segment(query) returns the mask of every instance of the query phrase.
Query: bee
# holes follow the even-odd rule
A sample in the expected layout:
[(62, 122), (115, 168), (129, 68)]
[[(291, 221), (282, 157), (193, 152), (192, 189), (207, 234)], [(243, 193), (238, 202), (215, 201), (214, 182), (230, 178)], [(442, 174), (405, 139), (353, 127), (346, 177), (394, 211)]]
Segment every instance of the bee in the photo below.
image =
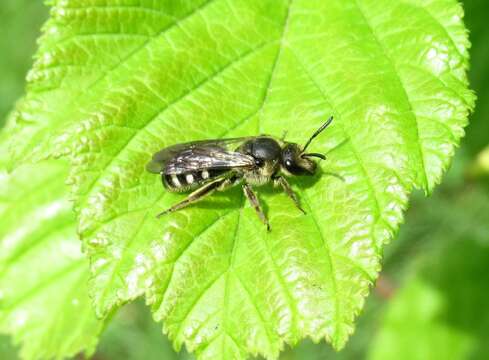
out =
[(191, 192), (186, 198), (156, 216), (159, 217), (186, 207), (208, 196), (216, 191), (223, 191), (233, 186), (241, 184), (244, 194), (253, 207), (259, 218), (270, 232), (270, 224), (263, 211), (253, 187), (263, 185), (272, 182), (276, 186), (280, 186), (297, 208), (305, 214), (305, 210), (301, 207), (299, 199), (285, 178), (291, 176), (314, 175), (318, 166), (311, 158), (326, 159), (325, 155), (318, 153), (306, 153), (307, 148), (316, 137), (332, 123), (332, 115), (324, 124), (315, 131), (303, 147), (295, 143), (289, 142), (266, 135), (223, 139), (204, 140), (178, 144), (163, 149), (152, 156), (152, 160), (145, 166), (148, 172), (160, 175), (164, 187), (170, 192)]

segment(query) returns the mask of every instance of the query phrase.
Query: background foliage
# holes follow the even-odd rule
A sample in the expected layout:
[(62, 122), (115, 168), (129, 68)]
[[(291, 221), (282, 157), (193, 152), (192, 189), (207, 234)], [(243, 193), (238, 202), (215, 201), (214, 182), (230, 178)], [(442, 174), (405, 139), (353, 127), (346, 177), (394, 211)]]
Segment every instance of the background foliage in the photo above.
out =
[[(467, 131), (467, 135), (447, 178), (429, 199), (414, 195), (399, 239), (386, 248), (383, 271), (376, 290), (370, 297), (355, 334), (342, 352), (335, 354), (327, 344), (316, 345), (306, 342), (282, 355), (282, 359), (366, 358), (377, 359), (404, 358), (408, 359), (445, 358), (448, 353), (452, 359), (488, 358), (489, 315), (486, 302), (489, 281), (487, 269), (489, 262), (489, 183), (483, 171), (473, 172), (477, 156), (489, 142), (489, 66), (489, 32), (485, 23), (489, 5), (483, 0), (464, 1), (467, 27), (471, 30), (472, 56), (471, 83), (478, 95), (478, 105)], [(32, 53), (39, 26), (46, 15), (45, 9), (36, 1), (23, 0), (22, 12), (18, 1), (8, 0), (0, 3), (0, 15), (7, 20), (2, 26), (2, 37), (0, 44), (1, 78), (0, 115), (5, 115), (12, 103), (22, 93), (24, 75), (30, 64), (27, 60)], [(125, 307), (116, 317), (104, 334), (95, 357), (99, 359), (156, 359), (189, 358), (186, 354), (175, 354), (160, 332), (160, 326), (152, 322), (146, 309), (139, 304), (133, 304)], [(16, 352), (11, 346), (8, 338), (2, 338), (0, 345), (0, 358), (14, 359)]]

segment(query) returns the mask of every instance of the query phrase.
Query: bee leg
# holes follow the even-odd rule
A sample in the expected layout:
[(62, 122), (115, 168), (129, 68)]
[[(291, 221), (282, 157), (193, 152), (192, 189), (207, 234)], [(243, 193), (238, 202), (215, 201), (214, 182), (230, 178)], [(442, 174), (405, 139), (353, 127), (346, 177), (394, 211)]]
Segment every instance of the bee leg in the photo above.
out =
[(291, 198), (294, 203), (299, 210), (306, 214), (306, 211), (301, 207), (299, 199), (287, 181), (283, 176), (277, 176), (277, 177), (273, 179), (275, 183), (280, 185), (289, 198)]
[(245, 195), (255, 210), (257, 214), (260, 219), (266, 226), (268, 231), (272, 230), (271, 229), (269, 222), (264, 213), (261, 207), (258, 199), (256, 195), (250, 185), (245, 183), (244, 185), (243, 183), (243, 190)]
[(227, 186), (231, 185), (230, 180), (226, 178), (221, 178), (204, 185), (188, 195), (185, 199), (166, 210), (157, 215), (158, 218), (168, 213), (173, 212), (188, 206), (191, 204), (196, 202), (211, 194), (217, 190), (221, 190)]

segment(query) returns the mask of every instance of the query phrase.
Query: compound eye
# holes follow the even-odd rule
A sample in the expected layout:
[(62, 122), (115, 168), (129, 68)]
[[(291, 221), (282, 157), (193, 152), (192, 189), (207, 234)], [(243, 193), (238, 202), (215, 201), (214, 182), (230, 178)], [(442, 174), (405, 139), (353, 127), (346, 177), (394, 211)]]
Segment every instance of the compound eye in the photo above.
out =
[(294, 175), (301, 175), (305, 173), (307, 171), (306, 170), (294, 161), (290, 159), (285, 159), (284, 164), (284, 165), (288, 172), (289, 172)]

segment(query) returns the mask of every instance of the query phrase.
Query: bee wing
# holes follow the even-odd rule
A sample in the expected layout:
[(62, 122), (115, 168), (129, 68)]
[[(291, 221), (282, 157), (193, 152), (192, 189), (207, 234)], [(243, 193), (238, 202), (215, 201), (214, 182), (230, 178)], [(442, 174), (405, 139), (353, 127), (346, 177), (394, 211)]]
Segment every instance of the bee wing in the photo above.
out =
[(254, 160), (251, 156), (237, 152), (228, 151), (220, 148), (200, 147), (196, 147), (191, 149), (185, 150), (180, 153), (176, 156), (168, 161), (164, 170), (165, 174), (179, 174), (197, 170), (229, 170), (237, 168), (250, 168), (254, 166)]
[(220, 139), (199, 141), (174, 145), (166, 148), (154, 154), (152, 160), (147, 166), (147, 170), (152, 173), (179, 174), (197, 170), (229, 170), (235, 168), (254, 167), (254, 160), (251, 156), (230, 150), (250, 138), (232, 138), (230, 139)]

